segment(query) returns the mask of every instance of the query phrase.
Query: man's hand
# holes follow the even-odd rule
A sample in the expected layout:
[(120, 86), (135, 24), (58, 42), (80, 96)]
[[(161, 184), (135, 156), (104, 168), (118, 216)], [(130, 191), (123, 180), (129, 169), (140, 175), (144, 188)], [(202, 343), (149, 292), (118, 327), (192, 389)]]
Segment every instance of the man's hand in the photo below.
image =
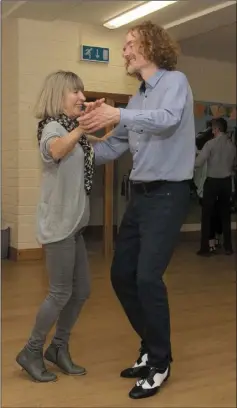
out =
[[(94, 108), (88, 112), (83, 112), (80, 114), (80, 118), (78, 118), (80, 125), (86, 133), (93, 133), (100, 129), (110, 125), (114, 125), (120, 122), (120, 110), (104, 103), (100, 106)], [(87, 106), (87, 103), (84, 104)]]
[(105, 98), (104, 98), (91, 102), (85, 102), (84, 105), (85, 109), (81, 111), (80, 115), (81, 116), (77, 118), (78, 123), (79, 122), (81, 121), (81, 117), (98, 107), (102, 105), (105, 101)]
[(103, 98), (98, 100), (97, 100), (93, 102), (86, 102), (84, 103), (85, 109), (83, 112), (82, 110), (83, 114), (83, 115), (90, 112), (91, 111), (100, 106), (105, 102), (105, 98)]

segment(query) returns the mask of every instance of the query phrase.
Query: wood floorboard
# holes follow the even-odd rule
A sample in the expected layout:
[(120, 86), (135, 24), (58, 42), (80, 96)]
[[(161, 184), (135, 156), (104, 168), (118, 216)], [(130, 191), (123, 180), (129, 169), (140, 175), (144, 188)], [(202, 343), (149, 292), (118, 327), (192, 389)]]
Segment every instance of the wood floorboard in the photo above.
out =
[(55, 369), (60, 379), (55, 383), (45, 384), (34, 383), (15, 363), (15, 356), (27, 339), (34, 321), (36, 311), (47, 292), (47, 274), (43, 263), (39, 261), (14, 263), (9, 261), (2, 261), (2, 407), (9, 408), (22, 407), (66, 407), (109, 407), (113, 408), (117, 407), (196, 408), (229, 408), (236, 407), (236, 271), (235, 256), (229, 257), (222, 255), (207, 259), (198, 258), (195, 254), (196, 244), (186, 242), (179, 245), (167, 271), (165, 280), (168, 286), (172, 321), (172, 337), (174, 360), (170, 379), (157, 396), (144, 400), (136, 401), (128, 399), (128, 393), (135, 380), (126, 380), (119, 377), (119, 371), (134, 362), (139, 345), (137, 337), (131, 329), (111, 288), (109, 277), (109, 262), (104, 262), (100, 254), (94, 252), (90, 254), (90, 259), (92, 278), (92, 294), (84, 308), (80, 318), (74, 329), (70, 345), (71, 352), (74, 360), (86, 367), (89, 373), (83, 377), (67, 377)]

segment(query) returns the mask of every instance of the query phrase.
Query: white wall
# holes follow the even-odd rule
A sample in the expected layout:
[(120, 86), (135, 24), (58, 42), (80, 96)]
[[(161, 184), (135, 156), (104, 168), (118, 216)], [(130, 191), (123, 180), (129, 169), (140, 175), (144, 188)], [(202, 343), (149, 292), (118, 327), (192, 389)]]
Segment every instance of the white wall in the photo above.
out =
[(19, 81), (18, 68), (18, 32), (17, 21), (14, 20), (2, 25), (2, 90), (2, 130), (2, 188), (1, 201), (2, 209), (2, 221), (8, 224), (12, 230), (12, 245), (16, 247), (18, 239), (18, 178), (18, 138), (19, 134), (18, 130), (19, 112), (18, 85)]
[(179, 61), (178, 68), (186, 74), (192, 87), (195, 100), (206, 101), (210, 101), (231, 104), (236, 104), (236, 64), (203, 59), (202, 58), (186, 57), (182, 56)]
[[(125, 75), (121, 53), (123, 37), (115, 31), (109, 32), (103, 28), (96, 28), (69, 22), (46, 22), (23, 20), (13, 21), (9, 19), (5, 21), (6, 28), (3, 34), (3, 51), (6, 56), (6, 63), (3, 67), (2, 74), (6, 85), (3, 90), (3, 126), (2, 137), (4, 149), (2, 155), (3, 170), (6, 175), (3, 181), (2, 192), (2, 202), (3, 217), (13, 227), (12, 245), (18, 249), (39, 247), (35, 237), (35, 211), (39, 192), (40, 176), (40, 163), (36, 139), (36, 122), (33, 116), (33, 108), (37, 94), (45, 76), (53, 70), (66, 69), (74, 71), (82, 77), (87, 91), (95, 91), (117, 93), (133, 94), (137, 88), (137, 81)], [(236, 93), (236, 65), (186, 57), (182, 57), (179, 63), (179, 68), (187, 74), (196, 100), (208, 100), (229, 103), (235, 103)], [(104, 46), (110, 48), (110, 65), (81, 62), (79, 58), (79, 48), (80, 44)], [(91, 225), (102, 225), (102, 169), (99, 169), (92, 199), (92, 210)], [(125, 172), (122, 158), (119, 166), (121, 175)]]

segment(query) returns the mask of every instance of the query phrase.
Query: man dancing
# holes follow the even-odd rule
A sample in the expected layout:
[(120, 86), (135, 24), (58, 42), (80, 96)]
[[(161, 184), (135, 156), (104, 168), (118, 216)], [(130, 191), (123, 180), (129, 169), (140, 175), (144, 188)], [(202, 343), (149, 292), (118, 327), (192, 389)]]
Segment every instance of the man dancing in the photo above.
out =
[(123, 51), (127, 72), (131, 75), (135, 75), (141, 82), (138, 92), (130, 100), (126, 109), (118, 109), (105, 104), (87, 113), (82, 113), (80, 124), (88, 134), (109, 125), (117, 125), (112, 134), (106, 141), (95, 144), (94, 148), (96, 163), (100, 164), (116, 159), (129, 148), (133, 156), (133, 167), (130, 175), (132, 195), (121, 224), (111, 269), (111, 278), (113, 287), (133, 328), (141, 338), (140, 356), (134, 366), (120, 372), (122, 377), (130, 378), (141, 377), (129, 393), (130, 398), (142, 398), (154, 395), (169, 376), (172, 358), (170, 336), (170, 321), (167, 291), (163, 278), (164, 273), (170, 261), (189, 207), (190, 182), (192, 178), (195, 158), (195, 135), (193, 109), (193, 97), (186, 75), (176, 70), (178, 52), (176, 45), (163, 28), (150, 22), (146, 22), (131, 28), (127, 35)]

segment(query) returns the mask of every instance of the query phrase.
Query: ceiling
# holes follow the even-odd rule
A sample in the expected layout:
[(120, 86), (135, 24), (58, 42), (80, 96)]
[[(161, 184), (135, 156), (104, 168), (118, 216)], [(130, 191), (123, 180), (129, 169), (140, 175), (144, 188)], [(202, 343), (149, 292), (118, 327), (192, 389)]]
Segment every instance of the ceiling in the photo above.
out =
[[(180, 42), (182, 51), (185, 55), (189, 55), (225, 61), (236, 62), (236, 1), (218, 0), (181, 0), (165, 8), (153, 13), (138, 21), (149, 19), (167, 28), (173, 37)], [(21, 1), (2, 0), (2, 18), (22, 18), (48, 21), (63, 20), (100, 26), (105, 22), (118, 15), (145, 2), (143, 1), (92, 1), (56, 0), (52, 1), (44, 0), (39, 1), (35, 0)], [(123, 27), (116, 31), (124, 31)]]
[(201, 57), (208, 59), (217, 59), (220, 61), (226, 61), (236, 63), (236, 22), (234, 23), (211, 30), (205, 33), (193, 36), (180, 42), (181, 48), (183, 54), (188, 56)]

